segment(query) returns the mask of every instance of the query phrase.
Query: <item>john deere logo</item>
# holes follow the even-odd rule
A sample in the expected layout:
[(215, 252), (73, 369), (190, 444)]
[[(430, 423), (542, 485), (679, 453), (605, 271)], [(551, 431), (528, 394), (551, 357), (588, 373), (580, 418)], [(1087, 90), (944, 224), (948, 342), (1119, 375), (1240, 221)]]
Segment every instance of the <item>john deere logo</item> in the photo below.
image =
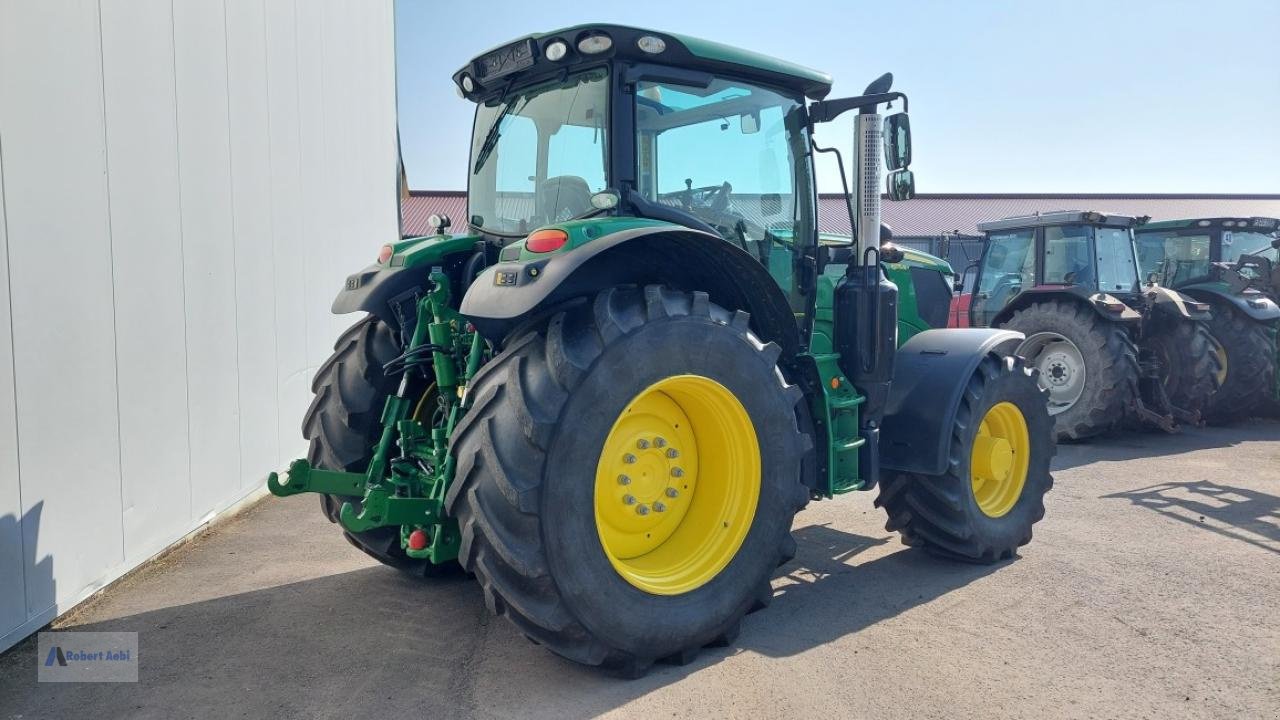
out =
[(44, 663), (44, 667), (52, 667), (55, 663), (60, 666), (64, 667), (68, 664), (62, 649), (60, 646), (54, 646), (50, 648), (47, 658)]

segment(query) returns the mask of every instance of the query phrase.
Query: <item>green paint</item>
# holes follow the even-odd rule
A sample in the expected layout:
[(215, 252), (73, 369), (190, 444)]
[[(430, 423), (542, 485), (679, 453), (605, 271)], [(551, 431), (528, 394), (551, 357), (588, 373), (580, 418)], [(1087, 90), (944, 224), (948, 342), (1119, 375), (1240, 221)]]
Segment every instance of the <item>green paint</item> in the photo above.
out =
[(553, 255), (564, 253), (611, 234), (633, 229), (651, 227), (665, 227), (675, 229), (685, 229), (663, 221), (627, 216), (607, 216), (566, 222), (545, 226), (539, 229), (558, 229), (566, 232), (568, 239), (563, 247), (556, 251), (540, 253), (531, 252), (526, 249), (524, 239), (515, 243), (519, 248), (519, 261), (528, 261), (547, 258)]

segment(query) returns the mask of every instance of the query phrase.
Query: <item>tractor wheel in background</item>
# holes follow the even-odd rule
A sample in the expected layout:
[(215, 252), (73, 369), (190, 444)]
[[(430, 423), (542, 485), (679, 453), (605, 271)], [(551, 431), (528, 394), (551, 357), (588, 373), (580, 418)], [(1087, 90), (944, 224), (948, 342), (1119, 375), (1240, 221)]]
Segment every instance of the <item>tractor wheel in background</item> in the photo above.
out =
[(1221, 384), (1223, 377), (1220, 357), (1215, 351), (1216, 344), (1205, 322), (1179, 318), (1163, 320), (1143, 342), (1143, 349), (1151, 352), (1160, 364), (1160, 380), (1170, 403), (1180, 409), (1201, 414)]
[(450, 440), (459, 465), (445, 505), (462, 529), (460, 562), (479, 579), (490, 611), (505, 616), (533, 641), (569, 659), (631, 677), (645, 672), (655, 660), (689, 661), (703, 646), (731, 643), (744, 614), (772, 598), (771, 573), (796, 552), (790, 530), (793, 516), (809, 499), (799, 473), (807, 438), (798, 430), (796, 409), (803, 392), (784, 380), (776, 365), (780, 347), (760, 341), (749, 328), (747, 315), (710, 304), (706, 293), (684, 293), (653, 286), (612, 288), (555, 316), (544, 325), (513, 341), (479, 372), (472, 385), (474, 404)]
[(1020, 357), (990, 355), (982, 361), (965, 388), (952, 428), (948, 474), (941, 476), (885, 471), (875, 503), (889, 514), (886, 530), (899, 532), (905, 544), (920, 547), (936, 555), (969, 562), (990, 563), (1012, 557), (1018, 548), (1031, 540), (1033, 525), (1045, 515), (1043, 496), (1053, 485), (1049, 464), (1057, 448), (1053, 439), (1053, 422), (1046, 405), (1046, 391), (1039, 387), (1034, 373)]
[[(398, 389), (399, 378), (386, 376), (382, 366), (402, 353), (394, 331), (371, 314), (355, 324), (340, 336), (329, 359), (317, 371), (312, 386), (314, 397), (302, 421), (303, 434), (309, 441), (307, 459), (313, 467), (361, 473), (366, 470), (381, 432), (381, 415), (387, 397)], [(427, 560), (408, 557), (401, 545), (399, 527), (389, 526), (358, 533), (343, 530), (344, 537), (353, 545), (380, 562), (415, 575), (430, 576), (459, 571), (456, 563), (435, 564)], [(359, 510), (361, 499), (357, 497), (321, 495), (321, 508), (329, 520), (336, 523), (342, 503), (350, 502)]]
[(1027, 337), (1014, 352), (1039, 372), (1039, 384), (1049, 391), (1049, 412), (1053, 416), (1057, 440), (1079, 440), (1100, 434), (1113, 428), (1124, 418), (1136, 396), (1139, 378), (1137, 350), (1123, 324), (1101, 318), (1096, 311), (1077, 303), (1056, 300), (1033, 304), (1016, 312), (1002, 327), (1022, 332)]
[(1276, 353), (1273, 336), (1274, 329), (1267, 324), (1253, 321), (1225, 302), (1212, 302), (1211, 307), (1212, 316), (1207, 324), (1222, 373), (1220, 386), (1210, 399), (1203, 413), (1207, 422), (1214, 424), (1224, 424), (1248, 417), (1262, 406), (1264, 399), (1272, 394), (1276, 369)]

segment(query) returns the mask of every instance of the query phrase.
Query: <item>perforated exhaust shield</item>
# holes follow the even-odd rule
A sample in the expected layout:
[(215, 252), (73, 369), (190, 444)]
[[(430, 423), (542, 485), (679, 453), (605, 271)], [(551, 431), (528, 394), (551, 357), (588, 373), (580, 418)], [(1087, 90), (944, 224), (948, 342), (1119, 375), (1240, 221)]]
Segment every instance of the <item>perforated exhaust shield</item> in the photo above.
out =
[(858, 162), (854, 180), (855, 184), (854, 196), (857, 203), (858, 224), (857, 231), (857, 262), (861, 262), (862, 253), (869, 247), (878, 247), (881, 221), (880, 173), (882, 146), (882, 117), (878, 114), (860, 114), (856, 116), (854, 130), (856, 155)]

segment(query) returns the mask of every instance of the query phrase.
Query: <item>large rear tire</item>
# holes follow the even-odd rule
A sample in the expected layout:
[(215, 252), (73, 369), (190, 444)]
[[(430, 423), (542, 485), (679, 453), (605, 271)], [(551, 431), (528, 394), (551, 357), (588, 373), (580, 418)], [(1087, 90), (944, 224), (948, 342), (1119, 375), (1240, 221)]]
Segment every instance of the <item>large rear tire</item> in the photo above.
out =
[(1163, 320), (1142, 343), (1156, 357), (1160, 365), (1160, 379), (1169, 402), (1179, 409), (1202, 414), (1219, 386), (1220, 380), (1220, 360), (1214, 351), (1215, 343), (1205, 322), (1180, 318)]
[(533, 641), (569, 659), (635, 677), (660, 658), (685, 663), (703, 646), (733, 642), (744, 614), (772, 598), (771, 573), (795, 553), (790, 522), (809, 497), (799, 477), (805, 438), (798, 429), (796, 411), (802, 392), (784, 380), (776, 365), (779, 347), (761, 342), (749, 329), (747, 314), (718, 308), (705, 295), (650, 286), (614, 288), (551, 318), (547, 324), (516, 339), (482, 369), (473, 382), (474, 404), (450, 440), (459, 467), (445, 502), (462, 529), (460, 562), (479, 579), (490, 611), (505, 616)]
[(1029, 365), (1039, 371), (1039, 384), (1050, 392), (1049, 404), (1057, 440), (1080, 440), (1106, 432), (1119, 425), (1136, 399), (1139, 378), (1137, 350), (1123, 323), (1102, 319), (1097, 312), (1078, 303), (1052, 300), (1033, 304), (1016, 312), (1002, 327), (1022, 332), (1027, 337), (1014, 354), (1026, 357)]
[[(397, 390), (398, 377), (387, 377), (382, 366), (402, 353), (394, 331), (371, 314), (355, 324), (340, 336), (329, 359), (317, 370), (312, 386), (314, 398), (304, 416), (302, 430), (309, 443), (307, 458), (313, 467), (363, 473), (368, 467), (381, 431), (381, 415), (387, 397)], [(380, 562), (414, 575), (434, 576), (459, 570), (456, 563), (434, 564), (427, 560), (408, 557), (401, 545), (399, 527), (389, 526), (358, 533), (342, 531), (348, 542)], [(344, 502), (350, 502), (359, 510), (362, 498), (321, 494), (321, 509), (331, 522), (337, 523), (339, 510)]]
[(1208, 327), (1222, 370), (1221, 385), (1209, 400), (1204, 411), (1205, 420), (1212, 424), (1225, 424), (1248, 417), (1261, 408), (1263, 403), (1273, 392), (1277, 358), (1274, 340), (1274, 330), (1270, 325), (1253, 321), (1225, 302), (1211, 302), (1212, 315)]
[(967, 384), (952, 427), (948, 472), (941, 477), (899, 472), (885, 472), (875, 504), (888, 512), (887, 530), (899, 532), (904, 543), (947, 558), (978, 563), (993, 563), (1010, 557), (1032, 538), (1032, 526), (1044, 516), (1043, 496), (1053, 485), (1049, 464), (1056, 450), (1044, 390), (1038, 387), (1035, 375), (1020, 357), (995, 357), (985, 357)]

